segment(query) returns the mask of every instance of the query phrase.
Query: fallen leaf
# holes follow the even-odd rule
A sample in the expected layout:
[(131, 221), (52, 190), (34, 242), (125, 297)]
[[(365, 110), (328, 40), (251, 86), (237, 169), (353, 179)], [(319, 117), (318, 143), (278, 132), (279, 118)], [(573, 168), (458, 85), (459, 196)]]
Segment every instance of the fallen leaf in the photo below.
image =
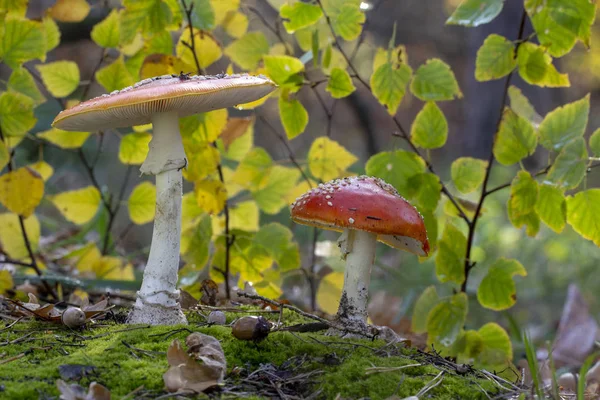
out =
[(88, 392), (82, 387), (76, 384), (69, 385), (62, 380), (57, 380), (56, 384), (61, 394), (59, 399), (66, 400), (110, 400), (111, 397), (110, 392), (107, 388), (100, 384), (93, 382), (90, 384)]
[(226, 369), (226, 363), (224, 354), (221, 346), (218, 340), (211, 336), (198, 333), (193, 333), (186, 338), (186, 343), (188, 346), (191, 357), (183, 350), (179, 341), (175, 339), (171, 344), (167, 352), (167, 360), (170, 366), (169, 370), (163, 375), (163, 379), (168, 392), (186, 391), (190, 390), (199, 393), (220, 384), (223, 380)]
[(202, 296), (200, 300), (201, 304), (212, 306), (216, 306), (217, 302), (218, 289), (218, 285), (214, 281), (209, 279), (204, 279), (201, 284), (201, 288)]

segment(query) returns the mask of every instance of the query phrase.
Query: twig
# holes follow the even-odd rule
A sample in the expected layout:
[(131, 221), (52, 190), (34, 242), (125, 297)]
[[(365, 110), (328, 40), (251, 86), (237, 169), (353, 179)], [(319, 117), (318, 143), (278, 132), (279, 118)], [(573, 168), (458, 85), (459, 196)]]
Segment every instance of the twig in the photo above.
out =
[(13, 361), (20, 359), (30, 354), (35, 350), (42, 350), (46, 351), (52, 349), (50, 348), (52, 347), (49, 346), (45, 347), (33, 347), (28, 350), (24, 352), (6, 359), (2, 360), (0, 360), (0, 365), (2, 364), (6, 364)]
[(391, 372), (399, 371), (400, 370), (411, 367), (416, 367), (424, 365), (419, 363), (417, 364), (411, 364), (394, 367), (372, 367), (368, 368), (365, 370), (367, 375), (376, 373)]
[[(473, 218), (469, 224), (469, 228), (465, 258), (464, 271), (464, 280), (461, 286), (461, 292), (466, 292), (469, 273), (475, 264), (470, 261), (476, 226), (479, 219), (481, 210), (486, 197), (490, 194), (487, 190), (487, 186), (489, 181), (494, 160), (493, 143), (489, 155), (480, 197)], [(494, 129), (494, 139), (495, 139), (501, 123), (504, 109), (508, 95), (508, 91), (514, 70), (506, 78), (501, 102), (499, 110), (499, 114)], [(517, 40), (522, 39), (527, 15), (526, 11), (523, 10), (520, 23)], [(515, 55), (519, 47), (522, 42), (516, 44)]]
[(130, 164), (126, 171), (118, 196), (114, 209), (112, 209), (112, 213), (109, 213), (109, 219), (107, 224), (106, 231), (104, 236), (103, 249), (102, 254), (107, 254), (109, 248), (110, 234), (111, 229), (113, 224), (120, 209), (121, 205), (128, 182), (133, 168)]
[(194, 4), (193, 2), (188, 6), (185, 1), (186, 0), (181, 0), (182, 6), (187, 18), (188, 26), (190, 37), (190, 43), (184, 42), (182, 43), (192, 52), (194, 59), (198, 72), (201, 76), (206, 74), (205, 70), (201, 67), (195, 49), (195, 38), (191, 15), (193, 10)]

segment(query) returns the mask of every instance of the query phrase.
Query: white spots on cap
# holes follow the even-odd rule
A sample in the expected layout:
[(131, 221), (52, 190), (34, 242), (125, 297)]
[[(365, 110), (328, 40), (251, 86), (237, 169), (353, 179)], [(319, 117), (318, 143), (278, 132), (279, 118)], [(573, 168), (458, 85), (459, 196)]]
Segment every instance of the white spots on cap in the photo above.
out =
[(348, 218), (348, 222), (351, 224), (354, 224), (355, 220), (352, 218)]
[(333, 203), (329, 201), (328, 200), (327, 205), (332, 207), (333, 205)]
[(327, 199), (331, 199), (331, 195), (326, 195), (325, 198)]

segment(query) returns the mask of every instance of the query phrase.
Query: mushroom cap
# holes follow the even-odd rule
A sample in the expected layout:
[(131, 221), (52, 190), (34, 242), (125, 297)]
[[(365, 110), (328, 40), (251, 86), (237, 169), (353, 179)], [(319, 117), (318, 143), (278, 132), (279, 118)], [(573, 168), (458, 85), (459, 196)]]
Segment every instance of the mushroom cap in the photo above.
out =
[(175, 111), (182, 117), (237, 105), (260, 99), (274, 90), (277, 86), (265, 76), (237, 75), (191, 76), (183, 75), (166, 75), (145, 79), (130, 87), (88, 100), (58, 114), (52, 125), (58, 129), (73, 131), (90, 131), (102, 129), (125, 127), (150, 123), (153, 115), (157, 113)]
[(367, 231), (377, 235), (377, 240), (395, 248), (402, 249), (424, 257), (429, 253), (429, 246), (426, 229), (423, 218), (414, 206), (397, 193), (394, 187), (378, 178), (366, 176), (359, 176), (339, 179), (324, 183), (302, 195), (291, 206), (291, 215), (293, 220), (298, 223), (338, 231), (346, 229), (353, 229)]

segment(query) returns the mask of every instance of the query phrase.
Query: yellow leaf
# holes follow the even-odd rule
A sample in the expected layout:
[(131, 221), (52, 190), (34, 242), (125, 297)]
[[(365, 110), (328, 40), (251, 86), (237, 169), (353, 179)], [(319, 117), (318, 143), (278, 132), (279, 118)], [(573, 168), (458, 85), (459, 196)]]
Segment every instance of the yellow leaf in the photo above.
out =
[(198, 181), (215, 172), (220, 161), (220, 155), (217, 149), (210, 144), (206, 144), (195, 151), (189, 151), (184, 143), (184, 147), (188, 156), (188, 163), (187, 167), (183, 172), (183, 177), (189, 181)]
[(10, 159), (10, 155), (8, 149), (4, 143), (4, 142), (0, 140), (0, 171), (7, 165)]
[[(178, 42), (176, 48), (176, 55), (186, 64), (192, 66), (196, 66), (195, 58), (193, 53), (195, 52), (199, 64), (201, 68), (206, 68), (222, 57), (222, 49), (210, 33), (194, 29), (194, 49), (193, 51), (183, 43), (191, 44), (192, 43), (189, 29), (185, 29)], [(186, 72), (193, 72), (191, 71), (183, 71)]]
[(342, 176), (346, 174), (346, 169), (358, 160), (353, 154), (349, 152), (342, 146), (336, 142), (326, 137), (319, 137), (312, 144), (308, 154), (308, 162), (310, 171), (313, 176), (324, 181), (328, 181)]
[(134, 188), (129, 198), (128, 203), (130, 219), (136, 224), (141, 225), (152, 221), (155, 215), (156, 189), (152, 183), (146, 181), (141, 183)]
[(134, 280), (133, 266), (129, 263), (124, 266), (122, 260), (117, 257), (106, 256), (98, 260), (94, 266), (94, 273), (97, 278), (109, 280), (122, 280), (129, 281)]
[(25, 217), (29, 217), (40, 203), (44, 193), (44, 182), (38, 173), (26, 167), (22, 167), (15, 171), (9, 172), (0, 177), (0, 202), (10, 211)]
[(140, 73), (141, 79), (151, 78), (152, 77), (170, 74), (178, 74), (181, 72), (188, 72), (195, 71), (195, 67), (187, 64), (175, 56), (160, 54), (153, 54), (148, 56), (144, 59)]
[[(230, 219), (230, 229), (238, 229), (246, 231), (258, 231), (259, 225), (259, 210), (257, 204), (253, 201), (247, 201), (245, 202), (241, 202), (229, 209)], [(224, 230), (225, 224), (225, 219), (223, 215), (218, 216), (212, 216), (212, 222), (213, 236), (215, 237), (221, 235)]]
[(245, 14), (237, 11), (228, 13), (222, 23), (223, 27), (228, 35), (234, 38), (239, 38), (243, 36), (246, 32), (248, 27), (248, 19)]
[(293, 203), (296, 199), (304, 194), (309, 190), (318, 186), (318, 182), (311, 180), (310, 179), (310, 183), (303, 179), (285, 196), (285, 201), (289, 204)]
[(136, 132), (147, 132), (152, 130), (152, 124), (150, 123), (148, 124), (133, 126), (133, 131)]
[(211, 0), (210, 2), (214, 12), (215, 16), (215, 24), (220, 25), (224, 20), (230, 12), (236, 11), (239, 7), (240, 3), (240, 0)]
[(324, 277), (320, 282), (316, 297), (317, 303), (320, 309), (331, 315), (335, 315), (338, 309), (344, 282), (344, 272), (332, 272)]
[(195, 226), (200, 220), (204, 214), (204, 210), (203, 210), (198, 206), (194, 192), (189, 192), (183, 195), (182, 202), (182, 234)]
[(80, 274), (84, 276), (90, 276), (90, 274), (94, 274), (94, 268), (95, 264), (99, 261), (102, 256), (101, 253), (97, 247), (92, 241), (81, 248), (75, 251), (68, 255), (68, 258), (78, 257), (75, 267)]
[(207, 179), (196, 182), (194, 190), (198, 206), (203, 209), (206, 213), (213, 214), (218, 214), (223, 210), (225, 202), (227, 199), (227, 192), (223, 184), (218, 180)]
[[(21, 260), (28, 259), (29, 254), (24, 241), (18, 215), (11, 213), (0, 214), (0, 245), (4, 252), (14, 259)], [(37, 251), (40, 235), (40, 225), (36, 216), (32, 215), (24, 220), (25, 230), (33, 252)]]
[(66, 131), (55, 128), (51, 128), (51, 129), (40, 133), (39, 132), (37, 136), (42, 138), (48, 141), (61, 148), (66, 149), (74, 149), (79, 148), (83, 145), (90, 135), (90, 132), (74, 132)]
[(222, 167), (224, 182), (225, 180), (225, 187), (227, 194), (228, 198), (233, 198), (243, 190), (245, 189), (240, 185), (234, 182), (233, 179), (234, 171), (226, 166)]
[(101, 194), (94, 186), (89, 186), (81, 189), (63, 192), (53, 196), (48, 196), (49, 200), (55, 205), (67, 220), (78, 225), (84, 224), (88, 222), (95, 216), (101, 201)]
[(8, 290), (12, 289), (14, 285), (14, 284), (11, 273), (7, 270), (0, 270), (0, 294), (4, 294)]
[(209, 143), (211, 144), (221, 135), (227, 124), (228, 118), (228, 113), (226, 109), (222, 109), (187, 117), (181, 119), (179, 124), (184, 146), (188, 155), (196, 150), (196, 148), (202, 148)]
[(70, 95), (78, 87), (80, 80), (80, 74), (79, 69), (76, 63), (71, 61), (58, 61), (50, 63), (36, 66), (47, 89), (53, 96), (61, 98)]
[(62, 22), (80, 22), (84, 20), (89, 13), (90, 7), (86, 0), (57, 0), (54, 6), (50, 10), (51, 16), (55, 19)]
[(149, 150), (148, 146), (152, 138), (151, 134), (143, 132), (138, 133), (125, 134), (121, 139), (119, 150), (119, 159), (123, 164), (132, 165), (139, 165), (143, 163), (147, 155)]
[(39, 174), (45, 183), (52, 175), (53, 175), (54, 171), (53, 167), (49, 164), (43, 161), (39, 161), (39, 162), (31, 164), (30, 163), (27, 167), (33, 170)]

